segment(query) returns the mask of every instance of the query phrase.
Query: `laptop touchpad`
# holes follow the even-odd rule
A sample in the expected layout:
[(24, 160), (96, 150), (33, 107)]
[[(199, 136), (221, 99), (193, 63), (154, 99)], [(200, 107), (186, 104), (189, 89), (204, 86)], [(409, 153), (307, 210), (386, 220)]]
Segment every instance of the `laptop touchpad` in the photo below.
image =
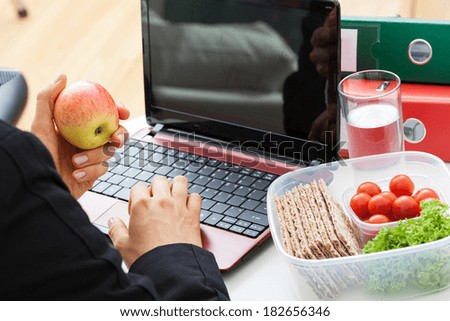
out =
[(115, 217), (121, 219), (128, 227), (129, 220), (128, 207), (128, 203), (120, 201), (119, 201), (112, 206), (102, 215), (93, 222), (94, 224), (102, 227), (106, 229), (108, 229), (108, 222), (110, 218)]

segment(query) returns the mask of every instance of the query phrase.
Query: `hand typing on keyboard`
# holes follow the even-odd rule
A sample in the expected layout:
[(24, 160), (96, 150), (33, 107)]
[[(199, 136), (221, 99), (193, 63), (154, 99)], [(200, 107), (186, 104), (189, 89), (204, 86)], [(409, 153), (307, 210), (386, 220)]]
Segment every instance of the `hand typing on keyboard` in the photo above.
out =
[[(57, 169), (62, 178), (70, 190), (71, 194), (77, 199), (90, 189), (96, 180), (106, 172), (108, 167), (103, 165), (113, 154), (109, 149), (119, 148), (123, 145), (127, 131), (123, 126), (119, 126), (115, 133), (111, 136), (111, 142), (101, 147), (87, 151), (80, 150), (67, 142), (59, 133), (56, 129), (53, 120), (53, 111), (54, 103), (58, 95), (66, 87), (67, 79), (65, 75), (61, 75), (54, 83), (39, 93), (37, 100), (36, 113), (32, 124), (31, 131), (37, 136), (50, 152)], [(119, 117), (123, 120), (127, 119), (130, 114), (128, 110), (122, 106), (118, 105)], [(103, 152), (106, 150), (110, 151), (107, 153)]]
[(182, 176), (176, 176), (171, 183), (165, 178), (161, 176), (155, 176), (149, 187), (141, 183), (134, 186), (131, 190), (129, 204), (130, 219), (128, 228), (120, 219), (114, 218), (109, 222), (109, 234), (115, 246), (123, 257), (125, 264), (129, 267), (143, 254), (159, 246), (178, 243), (188, 243), (201, 247), (200, 220), (201, 198), (198, 193), (188, 194), (188, 180)]

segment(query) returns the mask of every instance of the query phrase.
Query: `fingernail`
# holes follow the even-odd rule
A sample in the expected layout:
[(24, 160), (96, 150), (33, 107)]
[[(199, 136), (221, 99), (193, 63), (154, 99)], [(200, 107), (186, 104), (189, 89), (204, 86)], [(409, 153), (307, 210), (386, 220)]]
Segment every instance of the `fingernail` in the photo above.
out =
[(120, 135), (119, 133), (118, 138), (121, 144), (123, 144), (125, 140), (125, 137), (123, 133), (121, 134)]
[(80, 179), (84, 178), (86, 176), (86, 172), (82, 171), (78, 171), (80, 172), (76, 172), (74, 175), (75, 179), (79, 180)]
[(115, 221), (114, 217), (113, 217), (109, 219), (108, 222), (108, 228), (109, 228), (113, 225)]
[(74, 162), (78, 165), (80, 165), (86, 163), (88, 160), (88, 156), (86, 155), (82, 155), (78, 156), (74, 158)]
[(53, 85), (54, 84), (58, 83), (61, 78), (61, 74), (59, 74), (55, 80), (53, 81)]

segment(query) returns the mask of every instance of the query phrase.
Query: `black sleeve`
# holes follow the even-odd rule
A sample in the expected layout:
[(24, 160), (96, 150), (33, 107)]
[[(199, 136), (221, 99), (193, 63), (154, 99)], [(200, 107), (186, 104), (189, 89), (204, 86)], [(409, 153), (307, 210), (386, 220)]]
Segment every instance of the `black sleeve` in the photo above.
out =
[(0, 121), (0, 230), (1, 257), (0, 270), (1, 279), (0, 294), (1, 300), (150, 300), (229, 300), (228, 294), (215, 260), (212, 254), (200, 248), (186, 244), (167, 245), (148, 252), (135, 262), (128, 273), (123, 272), (121, 256), (109, 243), (107, 237), (93, 226), (77, 201), (72, 197), (56, 171), (51, 156), (37, 138), (30, 134), (22, 132)]

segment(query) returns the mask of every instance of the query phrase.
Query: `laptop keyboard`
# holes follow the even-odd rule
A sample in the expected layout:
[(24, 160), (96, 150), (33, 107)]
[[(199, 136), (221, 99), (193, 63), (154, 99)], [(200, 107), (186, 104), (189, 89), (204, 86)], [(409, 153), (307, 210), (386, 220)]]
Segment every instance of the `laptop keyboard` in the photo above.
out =
[(160, 175), (172, 178), (178, 175), (183, 175), (189, 180), (189, 193), (199, 193), (202, 197), (202, 207), (200, 219), (202, 223), (239, 234), (254, 238), (258, 237), (268, 226), (266, 203), (266, 196), (267, 188), (277, 175), (248, 168), (206, 157), (201, 156), (155, 144), (130, 139), (121, 150), (118, 150), (110, 160), (108, 172), (99, 178), (90, 191), (128, 201), (131, 187), (140, 182), (149, 184), (155, 175)]

